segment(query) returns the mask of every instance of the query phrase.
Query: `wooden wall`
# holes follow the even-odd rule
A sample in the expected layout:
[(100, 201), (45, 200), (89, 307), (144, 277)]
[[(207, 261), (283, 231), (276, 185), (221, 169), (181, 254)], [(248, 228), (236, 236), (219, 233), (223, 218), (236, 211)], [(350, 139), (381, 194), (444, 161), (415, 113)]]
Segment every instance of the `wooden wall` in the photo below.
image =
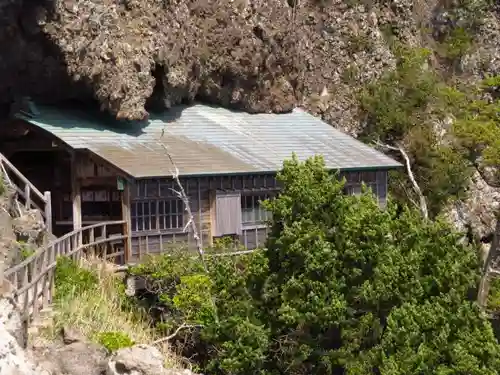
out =
[[(186, 178), (180, 180), (189, 199), (195, 222), (201, 237), (203, 247), (210, 246), (213, 242), (213, 225), (216, 221), (215, 214), (215, 192), (239, 192), (243, 193), (256, 192), (268, 192), (272, 194), (280, 190), (273, 175), (261, 175), (252, 176), (229, 176)], [(190, 249), (195, 249), (195, 242), (190, 232), (184, 232), (182, 227), (177, 229), (158, 229), (146, 231), (132, 231), (132, 260), (137, 259), (148, 253), (160, 253), (174, 247), (185, 246)], [(176, 198), (175, 190), (179, 188), (172, 179), (165, 178), (163, 179), (150, 179), (138, 180), (131, 190), (131, 202), (157, 201)], [(381, 206), (385, 205), (387, 193), (387, 171), (377, 172), (356, 172), (342, 173), (340, 177), (346, 177), (346, 193), (357, 194), (361, 191), (361, 186), (363, 182), (370, 186), (378, 197)], [(252, 249), (264, 245), (269, 229), (264, 225), (251, 225), (243, 228), (238, 239), (245, 248)], [(189, 220), (184, 214), (184, 225)]]
[[(53, 210), (56, 224), (60, 233), (64, 233), (73, 229), (73, 198), (72, 194), (74, 189), (78, 189), (81, 202), (81, 221), (83, 226), (95, 224), (103, 221), (116, 220), (122, 220), (121, 209), (121, 195), (117, 188), (117, 171), (104, 163), (94, 159), (85, 152), (77, 152), (74, 157), (74, 162), (70, 162), (62, 167), (56, 166), (56, 175), (65, 182), (52, 192), (54, 209)], [(73, 184), (72, 178), (75, 179)]]
[[(213, 230), (212, 226), (215, 221), (214, 213), (215, 209), (214, 192), (219, 191), (266, 191), (276, 189), (276, 181), (272, 175), (257, 175), (252, 178), (251, 176), (228, 176), (185, 178), (180, 180), (189, 199), (195, 222), (201, 237), (202, 247), (210, 246), (213, 242), (212, 234)], [(132, 231), (132, 258), (138, 258), (147, 253), (157, 253), (167, 250), (173, 246), (186, 245), (189, 249), (194, 249), (196, 244), (191, 233), (179, 228), (174, 230), (170, 229), (143, 231)], [(132, 203), (150, 200), (163, 200), (167, 198), (176, 198), (177, 184), (171, 179), (146, 179), (137, 181), (131, 192)], [(184, 217), (184, 225), (188, 222), (187, 213)]]

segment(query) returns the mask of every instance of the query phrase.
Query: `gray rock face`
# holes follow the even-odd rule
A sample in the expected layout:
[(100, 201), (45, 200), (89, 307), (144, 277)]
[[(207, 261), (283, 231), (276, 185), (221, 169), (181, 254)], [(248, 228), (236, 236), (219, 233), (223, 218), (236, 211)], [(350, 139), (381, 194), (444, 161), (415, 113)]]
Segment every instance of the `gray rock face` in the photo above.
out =
[(0, 375), (41, 375), (48, 374), (34, 363), (23, 347), (26, 342), (26, 328), (22, 321), (20, 314), (10, 297), (0, 296)]
[(145, 345), (138, 345), (120, 350), (110, 356), (103, 347), (88, 342), (77, 332), (69, 328), (63, 329), (60, 342), (25, 349), (27, 327), (24, 325), (18, 310), (9, 296), (0, 296), (0, 375), (123, 375), (194, 375), (188, 370), (168, 369), (164, 368), (164, 359), (160, 352), (154, 347)]
[(27, 343), (26, 336), (26, 327), (25, 323), (22, 319), (13, 299), (9, 297), (5, 296), (0, 301), (0, 323), (5, 330), (15, 339), (17, 343), (20, 347), (25, 348)]
[(108, 361), (106, 372), (106, 375), (184, 375), (192, 375), (193, 373), (188, 370), (182, 370), (166, 369), (163, 364), (164, 359), (159, 351), (154, 347), (147, 345), (136, 345), (131, 347), (118, 350)]
[(495, 214), (500, 208), (500, 189), (492, 187), (485, 182), (479, 173), (475, 173), (472, 178), (469, 187), (468, 198), (464, 201), (456, 202), (453, 206), (449, 207), (448, 211), (446, 215), (451, 222), (456, 226), (458, 230), (466, 231), (468, 226), (472, 229), (473, 233), (481, 238), (491, 236), (494, 230), (496, 222)]

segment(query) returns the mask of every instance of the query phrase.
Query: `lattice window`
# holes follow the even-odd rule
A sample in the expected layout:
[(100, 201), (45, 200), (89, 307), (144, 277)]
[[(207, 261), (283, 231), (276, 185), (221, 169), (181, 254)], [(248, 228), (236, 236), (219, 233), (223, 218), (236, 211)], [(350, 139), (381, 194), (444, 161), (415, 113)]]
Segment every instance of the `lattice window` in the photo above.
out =
[(144, 231), (165, 230), (182, 229), (184, 224), (183, 211), (183, 204), (182, 200), (176, 199), (170, 199), (166, 200), (142, 200), (132, 202), (131, 209), (131, 217), (132, 231)]
[(260, 203), (261, 202), (272, 197), (269, 193), (253, 193), (249, 194), (242, 195), (241, 199), (242, 221), (242, 225), (264, 224), (271, 219), (271, 213), (265, 209)]
[(184, 208), (183, 200), (175, 199), (170, 200), (163, 200), (158, 202), (159, 207), (158, 211), (159, 223), (159, 229), (163, 230), (170, 229), (179, 229), (183, 228), (184, 224), (183, 216)]
[(371, 189), (373, 194), (378, 197), (378, 191), (377, 176), (376, 172), (367, 171), (365, 172), (348, 172), (341, 175), (346, 177), (346, 183), (344, 187), (344, 193), (350, 195), (360, 195), (362, 192), (362, 188), (363, 182), (367, 188)]

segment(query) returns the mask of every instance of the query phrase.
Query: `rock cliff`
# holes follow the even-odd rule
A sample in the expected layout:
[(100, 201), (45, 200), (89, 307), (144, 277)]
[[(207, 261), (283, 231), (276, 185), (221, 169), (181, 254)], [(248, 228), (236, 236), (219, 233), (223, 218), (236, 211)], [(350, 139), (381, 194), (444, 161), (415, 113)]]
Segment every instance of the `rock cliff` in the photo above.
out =
[[(475, 81), (487, 74), (500, 74), (500, 12), (498, 2), (489, 0), (148, 0), (0, 0), (0, 102), (5, 104), (5, 114), (11, 100), (28, 95), (39, 101), (97, 100), (102, 109), (118, 118), (141, 119), (147, 116), (147, 107), (167, 108), (178, 103), (198, 99), (251, 112), (287, 111), (298, 104), (333, 125), (356, 136), (363, 129), (364, 119), (359, 115), (357, 94), (362, 87), (396, 65), (391, 45), (395, 39), (413, 47), (426, 47), (439, 52), (451, 30), (467, 30), (452, 41), (448, 40), (446, 53), (434, 53), (432, 62), (443, 75), (455, 75), (464, 81)], [(479, 228), (480, 233), (492, 230), (490, 226)], [(465, 52), (461, 50), (464, 44), (471, 45)], [(494, 199), (494, 192), (484, 199)], [(475, 205), (467, 212), (478, 210)]]
[(121, 374), (140, 375), (194, 375), (190, 370), (168, 369), (163, 366), (163, 359), (159, 351), (155, 347), (144, 345), (136, 345), (132, 347), (121, 349), (111, 355), (104, 348), (90, 343), (70, 329), (62, 330), (60, 341), (34, 347), (27, 344), (27, 327), (23, 322), (17, 308), (8, 293), (2, 292), (0, 296), (0, 375), (117, 375)]
[(472, 75), (500, 71), (500, 25), (496, 9), (485, 0), (268, 0), (193, 0), (189, 1), (169, 0), (80, 0), (1, 0), (0, 5), (0, 45), (2, 49), (0, 60), (0, 98), (5, 101), (20, 95), (26, 95), (57, 100), (72, 98), (97, 98), (103, 108), (120, 118), (138, 119), (148, 115), (144, 107), (148, 100), (165, 107), (197, 97), (226, 106), (238, 107), (252, 112), (285, 111), (298, 104), (338, 126), (350, 129), (357, 125), (355, 105), (351, 95), (356, 87), (379, 75), (394, 63), (387, 39), (389, 35), (414, 46), (427, 45), (452, 23), (463, 23), (472, 17), (484, 19), (474, 35), (478, 47), (457, 64)]

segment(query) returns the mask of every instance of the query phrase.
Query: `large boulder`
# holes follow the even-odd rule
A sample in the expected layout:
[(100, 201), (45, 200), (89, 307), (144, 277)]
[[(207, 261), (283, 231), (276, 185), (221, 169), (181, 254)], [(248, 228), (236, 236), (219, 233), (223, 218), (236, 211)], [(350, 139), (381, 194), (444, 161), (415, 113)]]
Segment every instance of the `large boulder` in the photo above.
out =
[(112, 355), (108, 361), (106, 375), (185, 375), (190, 375), (194, 374), (190, 370), (168, 369), (164, 367), (164, 359), (159, 350), (152, 346), (146, 345), (136, 345), (131, 347), (118, 350), (115, 354)]
[(51, 374), (78, 375), (100, 375), (104, 373), (106, 368), (106, 363), (107, 351), (102, 347), (89, 342), (73, 329), (66, 328), (61, 331), (61, 338), (60, 342), (46, 344), (34, 347), (33, 351), (38, 363), (50, 371)]

